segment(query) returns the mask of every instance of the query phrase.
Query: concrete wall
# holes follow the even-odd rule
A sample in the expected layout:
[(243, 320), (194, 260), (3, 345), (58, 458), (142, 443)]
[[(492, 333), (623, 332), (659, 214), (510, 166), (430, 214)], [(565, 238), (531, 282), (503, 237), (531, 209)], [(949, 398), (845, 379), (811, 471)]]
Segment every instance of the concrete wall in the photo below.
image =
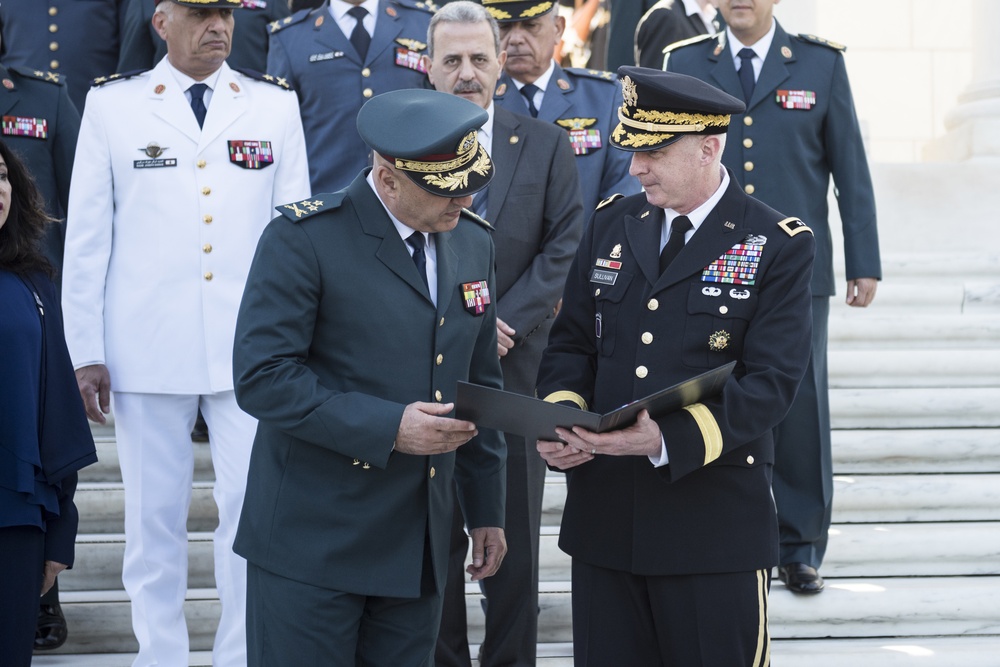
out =
[(848, 46), (846, 59), (856, 105), (864, 130), (870, 163), (921, 163), (924, 145), (945, 133), (944, 117), (955, 106), (959, 94), (972, 80), (974, 14), (972, 0), (782, 0), (775, 10), (776, 17), (788, 31), (813, 33)]

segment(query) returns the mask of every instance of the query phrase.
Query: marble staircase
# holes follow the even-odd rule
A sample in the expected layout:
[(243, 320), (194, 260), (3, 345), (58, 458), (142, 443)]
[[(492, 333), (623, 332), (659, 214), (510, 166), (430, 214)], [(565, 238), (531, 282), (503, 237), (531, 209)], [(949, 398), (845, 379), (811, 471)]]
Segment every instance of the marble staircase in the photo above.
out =
[[(829, 590), (813, 598), (794, 597), (777, 581), (771, 591), (772, 664), (776, 667), (879, 666), (1000, 667), (1000, 254), (986, 252), (906, 253), (885, 256), (885, 278), (872, 309), (850, 309), (835, 299), (831, 316), (830, 363), (835, 471), (834, 523), (824, 572)], [(101, 462), (83, 473), (77, 497), (81, 519), (77, 566), (60, 577), (64, 610), (71, 626), (70, 639), (58, 653), (35, 656), (38, 666), (112, 667), (129, 664), (136, 645), (130, 629), (129, 604), (120, 584), (124, 510), (112, 429), (97, 429)], [(197, 456), (190, 522), (190, 572), (187, 611), (192, 637), (192, 665), (210, 665), (209, 650), (219, 609), (212, 579), (211, 531), (216, 519), (211, 493), (212, 473), (207, 446), (195, 445)], [(559, 518), (566, 488), (561, 474), (549, 474), (546, 485), (541, 566), (540, 666), (571, 666), (569, 559), (557, 548)], [(482, 617), (477, 586), (466, 587), (471, 640), (482, 640)]]

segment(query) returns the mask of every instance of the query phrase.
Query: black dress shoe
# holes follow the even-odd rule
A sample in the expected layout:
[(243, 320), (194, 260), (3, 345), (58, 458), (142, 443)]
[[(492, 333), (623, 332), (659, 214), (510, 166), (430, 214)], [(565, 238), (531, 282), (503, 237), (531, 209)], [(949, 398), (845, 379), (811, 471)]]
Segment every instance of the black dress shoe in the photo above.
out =
[(204, 443), (209, 442), (209, 434), (207, 425), (200, 411), (199, 410), (191, 436), (193, 442)]
[(778, 568), (779, 579), (784, 582), (787, 588), (794, 593), (801, 594), (817, 594), (823, 591), (825, 587), (825, 582), (819, 574), (817, 569), (803, 563), (789, 563)]
[(61, 647), (66, 641), (68, 634), (66, 621), (60, 606), (61, 605), (40, 605), (34, 644), (34, 650), (52, 650)]

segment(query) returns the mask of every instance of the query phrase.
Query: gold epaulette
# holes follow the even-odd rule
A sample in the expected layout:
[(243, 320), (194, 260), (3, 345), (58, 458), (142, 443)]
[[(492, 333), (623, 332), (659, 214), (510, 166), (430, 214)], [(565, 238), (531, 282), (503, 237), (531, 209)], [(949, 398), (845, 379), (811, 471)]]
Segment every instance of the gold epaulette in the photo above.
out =
[(813, 35), (809, 34), (800, 34), (796, 36), (801, 40), (820, 45), (842, 52), (847, 50), (846, 45)]
[(599, 202), (595, 209), (595, 210), (599, 210), (604, 207), (611, 204), (618, 199), (624, 198), (624, 195), (620, 193), (617, 193)]

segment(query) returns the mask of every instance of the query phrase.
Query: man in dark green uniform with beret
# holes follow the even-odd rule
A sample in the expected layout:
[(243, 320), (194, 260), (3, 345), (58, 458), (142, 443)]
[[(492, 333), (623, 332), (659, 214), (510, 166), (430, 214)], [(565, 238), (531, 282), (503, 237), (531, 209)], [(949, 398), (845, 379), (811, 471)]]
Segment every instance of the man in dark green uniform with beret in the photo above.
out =
[(493, 176), (492, 160), (476, 139), (488, 113), (471, 102), (436, 91), (413, 89), (377, 95), (361, 109), (357, 130), (374, 154), (374, 162), (345, 189), (282, 206), (260, 240), (238, 317), (233, 367), (240, 406), (259, 419), (236, 550), (248, 560), (248, 664), (252, 667), (296, 665), (432, 665), (447, 570), (451, 520), (456, 493), (473, 540), (473, 580), (493, 575), (504, 556), (505, 445), (500, 434), (451, 417), (457, 380), (500, 388), (502, 379), (497, 351), (494, 252), (489, 225), (464, 209)]
[(621, 67), (624, 101), (612, 145), (632, 153), (631, 173), (641, 180), (645, 193), (607, 201), (598, 210), (581, 243), (539, 371), (537, 396), (604, 413), (731, 361), (736, 365), (720, 393), (654, 419), (643, 410), (635, 424), (609, 433), (556, 429), (563, 442), (538, 441), (538, 449), (550, 466), (567, 471), (567, 493), (559, 546), (572, 556), (573, 657), (577, 667), (707, 665), (768, 665), (767, 593), (778, 550), (778, 527), (770, 488), (774, 449), (772, 430), (786, 412), (808, 363), (811, 321), (809, 283), (815, 246), (809, 228), (746, 195), (721, 161), (730, 115), (742, 112), (743, 102), (695, 78), (643, 68)]

